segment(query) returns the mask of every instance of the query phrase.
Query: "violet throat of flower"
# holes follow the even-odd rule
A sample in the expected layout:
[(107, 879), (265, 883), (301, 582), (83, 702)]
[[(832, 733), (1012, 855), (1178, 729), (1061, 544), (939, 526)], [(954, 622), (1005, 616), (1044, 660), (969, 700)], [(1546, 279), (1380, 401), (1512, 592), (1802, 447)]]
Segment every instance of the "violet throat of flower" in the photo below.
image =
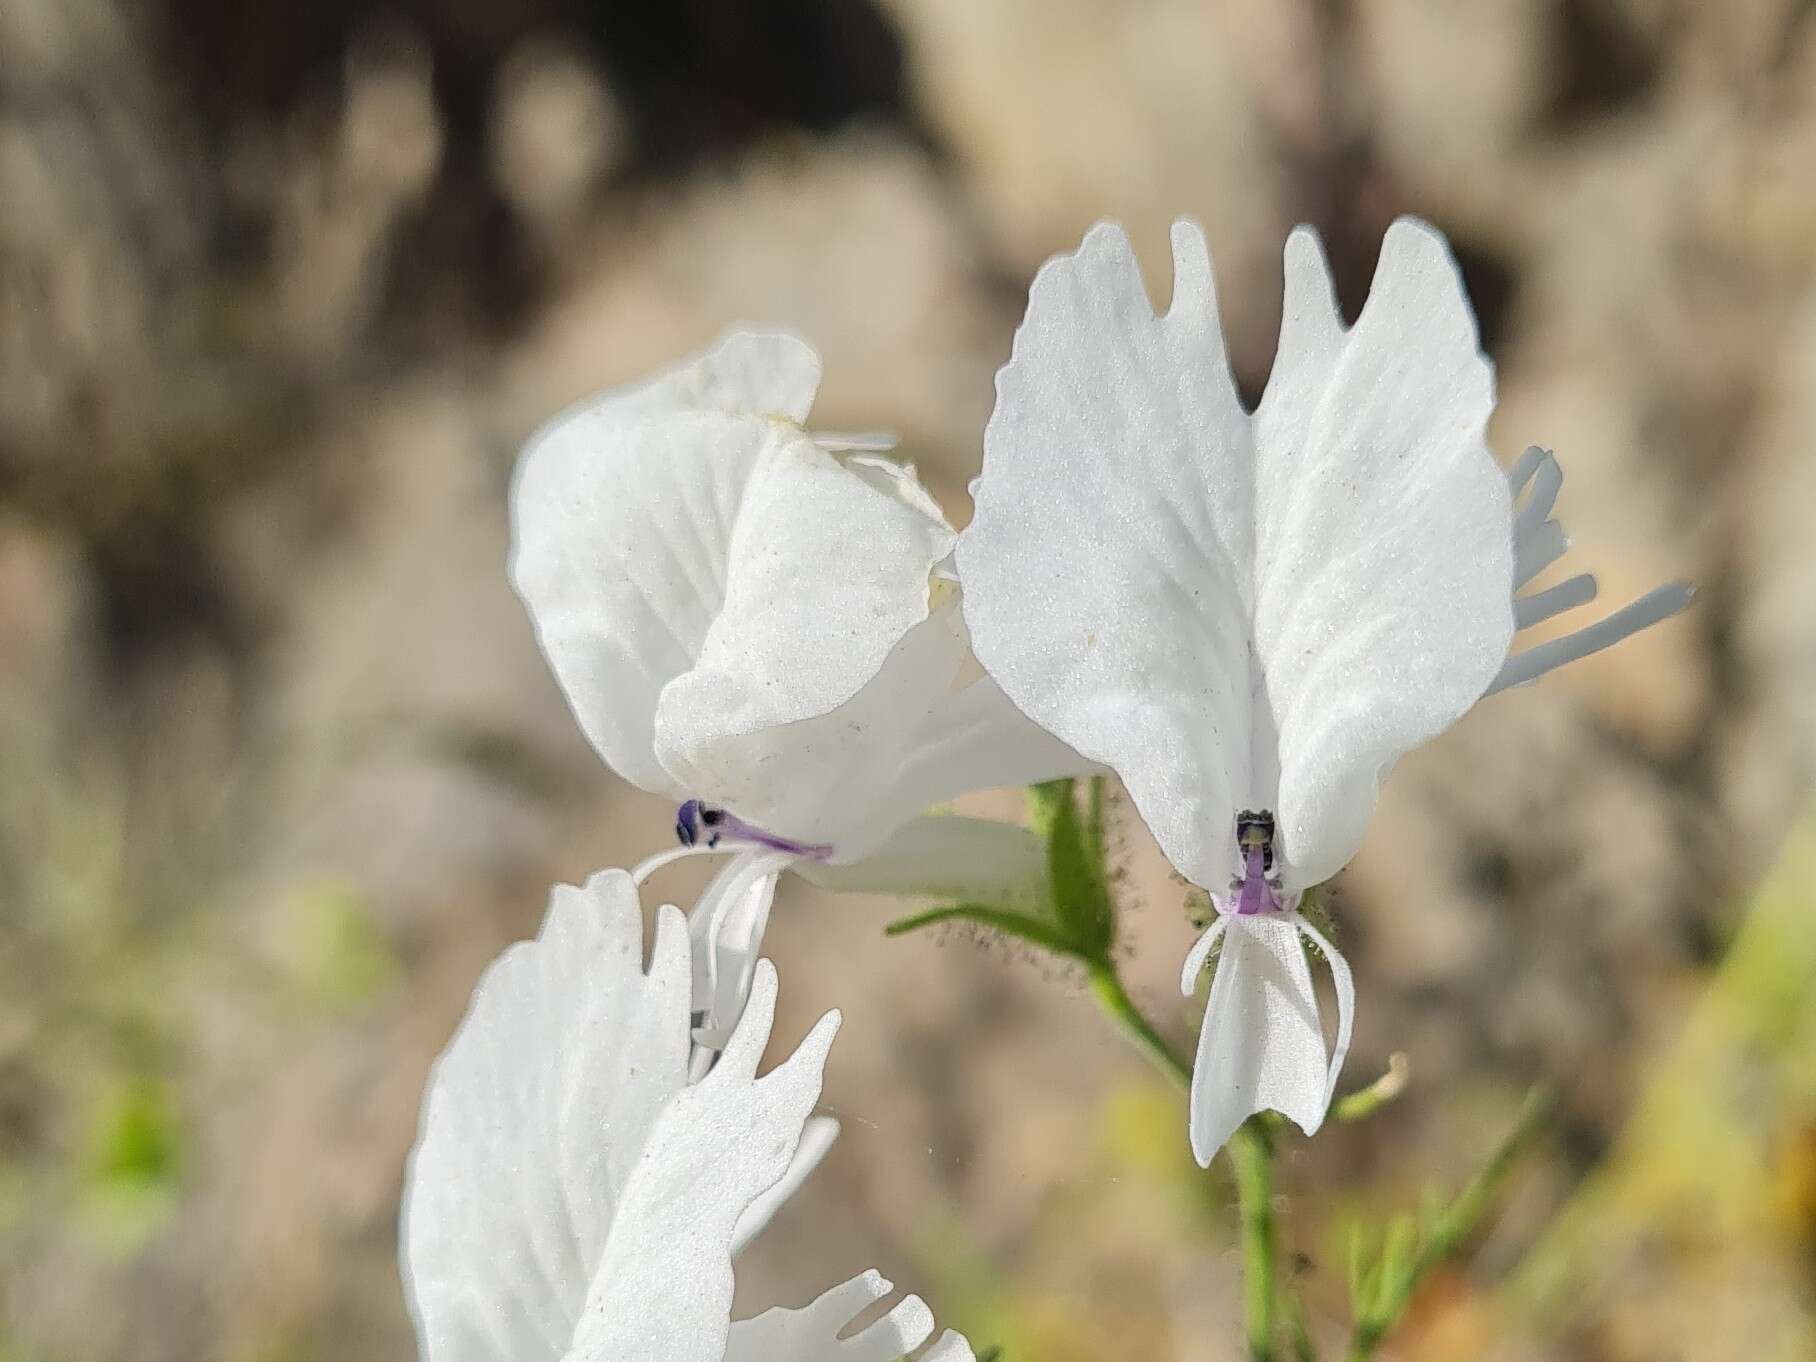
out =
[(1245, 871), (1239, 892), (1237, 910), (1238, 914), (1248, 916), (1279, 910), (1281, 906), (1277, 894), (1264, 877), (1262, 849), (1251, 845), (1245, 852)]
[(1256, 813), (1245, 810), (1236, 819), (1236, 841), (1244, 862), (1244, 872), (1241, 878), (1232, 882), (1230, 895), (1213, 895), (1213, 903), (1222, 913), (1249, 916), (1288, 911), (1289, 904), (1282, 899), (1276, 880), (1269, 878), (1269, 871), (1273, 869), (1273, 840), (1274, 818), (1269, 809)]

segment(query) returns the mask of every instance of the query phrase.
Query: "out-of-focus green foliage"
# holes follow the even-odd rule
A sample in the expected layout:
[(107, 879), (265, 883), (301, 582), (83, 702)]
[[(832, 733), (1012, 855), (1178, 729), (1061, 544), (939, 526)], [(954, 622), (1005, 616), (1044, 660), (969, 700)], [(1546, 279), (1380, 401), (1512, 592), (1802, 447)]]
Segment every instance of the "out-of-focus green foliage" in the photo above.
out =
[(81, 1208), (83, 1220), (92, 1232), (119, 1251), (130, 1251), (144, 1241), (174, 1208), (180, 1188), (183, 1147), (180, 1115), (170, 1083), (160, 1077), (141, 1075), (121, 1080), (102, 1104), (89, 1137), (89, 1148), (82, 1177)]
[[(1766, 1360), (1816, 1357), (1816, 1324), (1797, 1307), (1816, 1234), (1816, 827), (1807, 822), (1790, 837), (1773, 873), (1755, 898), (1712, 983), (1691, 1011), (1680, 1037), (1656, 1066), (1633, 1116), (1604, 1164), (1547, 1231), (1503, 1295), (1508, 1313), (1546, 1336), (1555, 1336), (1620, 1292), (1625, 1275), (1638, 1272), (1677, 1283), (1666, 1298), (1701, 1300), (1703, 1317), (1734, 1327), (1734, 1302), (1740, 1295), (1783, 1294), (1791, 1307), (1758, 1320), (1752, 1355)], [(1729, 1346), (1733, 1338), (1683, 1346)]]
[(293, 900), (293, 912), (301, 938), (297, 964), (298, 980), (307, 995), (332, 1013), (353, 1012), (379, 996), (400, 979), (402, 971), (396, 954), (373, 915), (371, 903), (344, 884), (322, 883), (302, 889)]

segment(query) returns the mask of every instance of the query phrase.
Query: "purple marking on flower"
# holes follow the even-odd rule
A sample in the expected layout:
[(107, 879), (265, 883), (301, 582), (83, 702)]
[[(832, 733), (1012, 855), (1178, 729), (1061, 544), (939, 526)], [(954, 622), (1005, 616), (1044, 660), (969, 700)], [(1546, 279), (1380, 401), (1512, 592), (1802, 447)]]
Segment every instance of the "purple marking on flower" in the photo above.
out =
[[(691, 798), (678, 805), (675, 828), (680, 845), (692, 847), (701, 839), (703, 806), (700, 800)], [(712, 839), (708, 838), (708, 845), (712, 845)]]
[(1256, 915), (1266, 912), (1278, 912), (1282, 906), (1275, 888), (1266, 880), (1263, 867), (1264, 855), (1260, 847), (1252, 845), (1245, 850), (1245, 871), (1239, 890), (1236, 912), (1241, 915)]
[(742, 820), (728, 811), (695, 798), (691, 798), (678, 805), (675, 825), (678, 839), (682, 845), (715, 848), (726, 842), (763, 847), (812, 860), (828, 860), (835, 850), (831, 844), (807, 843), (779, 836)]
[(1236, 816), (1236, 837), (1244, 864), (1244, 876), (1231, 882), (1230, 893), (1212, 896), (1214, 906), (1222, 913), (1249, 916), (1287, 911), (1291, 905), (1283, 901), (1275, 880), (1270, 877), (1274, 860), (1273, 850), (1274, 820), (1271, 812), (1244, 810)]

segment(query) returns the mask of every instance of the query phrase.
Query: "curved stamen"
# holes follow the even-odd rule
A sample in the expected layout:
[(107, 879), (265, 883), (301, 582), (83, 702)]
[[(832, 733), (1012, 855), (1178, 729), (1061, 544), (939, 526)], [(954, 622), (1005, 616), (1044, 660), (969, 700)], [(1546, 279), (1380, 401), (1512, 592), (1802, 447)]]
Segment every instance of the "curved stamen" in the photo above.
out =
[(1195, 990), (1197, 979), (1216, 944), (1226, 930), (1228, 923), (1228, 915), (1219, 913), (1218, 917), (1201, 936), (1188, 953), (1183, 964), (1180, 985), (1182, 994), (1189, 997)]
[(641, 886), (653, 873), (672, 863), (697, 856), (727, 852), (734, 848), (723, 848), (713, 845), (685, 845), (670, 848), (647, 857), (631, 869), (633, 883)]
[(1330, 968), (1338, 1005), (1337, 1033), (1328, 1064), (1325, 1103), (1327, 1108), (1334, 1097), (1336, 1085), (1351, 1046), (1355, 997), (1353, 978), (1346, 960), (1329, 939), (1302, 915), (1295, 912), (1292, 919), (1298, 930), (1318, 947)]

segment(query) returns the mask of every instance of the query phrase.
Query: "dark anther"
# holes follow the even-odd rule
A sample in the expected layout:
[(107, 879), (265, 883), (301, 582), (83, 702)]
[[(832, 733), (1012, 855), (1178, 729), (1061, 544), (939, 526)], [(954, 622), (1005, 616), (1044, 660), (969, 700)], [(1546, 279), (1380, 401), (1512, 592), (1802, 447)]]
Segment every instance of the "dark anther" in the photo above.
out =
[(690, 847), (695, 845), (699, 838), (700, 828), (703, 822), (703, 804), (697, 799), (689, 799), (678, 805), (675, 828), (677, 837), (681, 845)]
[(725, 812), (696, 798), (691, 798), (678, 805), (675, 828), (677, 837), (682, 846), (692, 847), (703, 841), (707, 848), (717, 847), (721, 835), (718, 830), (727, 818)]
[(1245, 853), (1251, 849), (1259, 849), (1262, 856), (1263, 873), (1272, 871), (1274, 860), (1275, 820), (1270, 811), (1243, 810), (1236, 815), (1236, 837), (1239, 849)]

